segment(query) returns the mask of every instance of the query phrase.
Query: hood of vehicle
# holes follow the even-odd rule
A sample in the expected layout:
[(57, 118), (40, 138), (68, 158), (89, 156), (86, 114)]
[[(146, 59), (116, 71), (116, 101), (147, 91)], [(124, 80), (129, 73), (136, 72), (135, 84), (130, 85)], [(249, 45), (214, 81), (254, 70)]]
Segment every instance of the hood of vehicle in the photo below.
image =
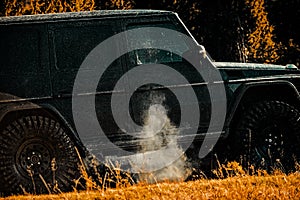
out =
[(213, 62), (217, 68), (222, 69), (232, 69), (255, 70), (293, 70), (297, 70), (297, 68), (295, 65), (291, 64), (285, 65), (287, 66), (279, 65), (269, 64), (251, 63), (245, 63), (227, 62)]
[(274, 76), (286, 75), (295, 74), (299, 74), (300, 72), (296, 66), (292, 64), (289, 64), (285, 66), (281, 65), (268, 64), (248, 63), (244, 63), (224, 62), (213, 62), (213, 63), (219, 70), (224, 80), (242, 79), (249, 78), (267, 77)]

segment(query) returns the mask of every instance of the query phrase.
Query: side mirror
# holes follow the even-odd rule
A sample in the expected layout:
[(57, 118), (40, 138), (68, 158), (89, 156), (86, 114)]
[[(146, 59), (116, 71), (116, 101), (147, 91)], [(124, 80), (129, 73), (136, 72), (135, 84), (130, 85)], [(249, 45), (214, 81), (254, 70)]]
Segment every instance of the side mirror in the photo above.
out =
[(197, 45), (196, 47), (195, 45), (193, 49), (190, 49), (182, 54), (182, 57), (189, 60), (195, 60), (193, 59), (200, 60), (204, 58), (205, 59), (207, 55), (206, 52), (205, 48), (201, 45)]

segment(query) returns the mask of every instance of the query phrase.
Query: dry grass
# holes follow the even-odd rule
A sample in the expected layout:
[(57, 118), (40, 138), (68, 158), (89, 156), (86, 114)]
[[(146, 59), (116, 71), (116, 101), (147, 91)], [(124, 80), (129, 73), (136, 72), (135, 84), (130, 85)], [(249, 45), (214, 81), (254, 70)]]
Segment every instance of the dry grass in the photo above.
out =
[(143, 184), (115, 189), (110, 189), (99, 191), (86, 191), (69, 193), (65, 193), (57, 195), (43, 195), (35, 196), (31, 195), (23, 196), (13, 196), (4, 199), (42, 199), (40, 200), (49, 199), (300, 199), (300, 191), (299, 187), (300, 183), (300, 173), (293, 173), (295, 174), (285, 175), (282, 174), (276, 175), (230, 177), (225, 179), (217, 180), (200, 180), (187, 182), (173, 183), (162, 183), (149, 185)]
[(222, 167), (214, 172), (219, 177), (226, 177), (228, 178), (212, 179), (202, 179), (194, 181), (184, 182), (165, 182), (154, 184), (139, 183), (139, 184), (131, 186), (125, 185), (120, 185), (115, 189), (92, 188), (91, 187), (84, 191), (58, 194), (52, 195), (33, 195), (13, 196), (5, 198), (5, 200), (16, 199), (33, 199), (37, 200), (54, 199), (300, 199), (300, 175), (299, 171), (288, 175), (283, 174), (279, 170), (270, 175), (261, 170), (256, 170), (255, 175), (251, 175), (243, 170), (238, 163), (234, 162), (222, 166)]

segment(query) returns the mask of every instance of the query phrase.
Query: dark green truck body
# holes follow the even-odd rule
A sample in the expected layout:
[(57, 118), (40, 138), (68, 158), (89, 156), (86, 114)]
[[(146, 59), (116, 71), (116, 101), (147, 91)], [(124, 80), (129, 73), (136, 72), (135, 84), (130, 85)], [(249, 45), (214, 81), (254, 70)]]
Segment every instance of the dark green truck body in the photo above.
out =
[[(87, 150), (91, 148), (95, 151), (102, 146), (92, 147), (84, 144), (76, 130), (72, 112), (72, 96), (79, 95), (81, 99), (90, 95), (90, 91), (80, 94), (73, 94), (73, 85), (80, 66), (88, 54), (100, 43), (112, 36), (135, 27), (155, 26), (169, 28), (191, 36), (175, 13), (165, 11), (134, 10), (130, 11), (102, 11), (15, 17), (4, 17), (0, 19), (0, 122), (1, 126), (0, 141), (0, 180), (2, 194), (21, 193), (21, 188), (14, 183), (9, 183), (10, 179), (19, 184), (17, 180), (19, 176), (24, 177), (20, 180), (26, 183), (25, 189), (32, 190), (31, 179), (26, 173), (26, 165), (36, 166), (34, 177), (39, 180), (37, 175), (40, 169), (35, 159), (35, 143), (42, 144), (40, 149), (47, 148), (47, 142), (28, 137), (31, 142), (27, 143), (25, 139), (17, 146), (14, 154), (5, 151), (15, 151), (9, 147), (12, 137), (16, 137), (22, 141), (22, 133), (17, 124), (22, 127), (22, 123), (13, 122), (19, 119), (25, 123), (23, 130), (32, 130), (25, 125), (30, 123), (24, 120), (28, 115), (31, 123), (35, 123), (33, 116), (40, 116), (53, 119), (64, 129), (71, 142), (78, 148), (81, 156), (85, 159)], [(226, 92), (226, 117), (216, 149), (226, 155), (231, 155), (236, 151), (234, 141), (238, 134), (239, 121), (251, 106), (261, 102), (270, 102), (276, 105), (288, 105), (297, 111), (299, 107), (300, 71), (293, 65), (280, 66), (263, 64), (212, 62), (220, 74), (223, 80), (212, 84), (223, 84)], [(110, 101), (112, 94), (125, 95), (130, 85), (129, 81), (122, 83), (124, 87), (115, 92), (114, 86), (121, 77), (133, 67), (130, 52), (116, 59), (101, 80), (95, 95), (96, 109), (98, 120), (109, 139), (125, 150), (134, 152), (139, 150), (136, 138), (126, 135), (116, 124), (111, 113)], [(206, 82), (199, 76), (195, 75), (196, 71), (189, 67), (185, 68), (180, 65), (187, 66), (184, 61), (168, 62), (169, 65), (182, 74), (190, 81), (190, 85), (179, 86), (175, 89), (193, 88), (198, 99), (201, 113), (197, 135), (194, 140), (192, 147), (187, 152), (196, 152), (206, 134), (210, 121), (211, 104)], [(180, 106), (178, 101), (167, 87), (163, 87), (154, 84), (150, 87), (140, 87), (131, 98), (130, 105), (130, 116), (138, 125), (143, 125), (143, 111), (148, 109), (151, 103), (142, 101), (146, 97), (150, 97), (152, 92), (163, 93), (166, 97), (165, 104), (168, 110), (168, 116), (174, 125), (180, 124)], [(45, 153), (44, 157), (49, 160), (42, 166), (50, 171), (51, 163)], [(6, 165), (15, 168), (10, 171)], [(45, 173), (46, 179), (52, 175)], [(9, 133), (8, 129), (18, 131)], [(24, 159), (22, 156), (23, 150), (26, 155)], [(61, 181), (63, 186), (65, 183), (67, 179)], [(299, 139), (299, 135), (291, 137)], [(298, 147), (299, 141), (294, 141)], [(295, 149), (297, 156), (299, 149)]]

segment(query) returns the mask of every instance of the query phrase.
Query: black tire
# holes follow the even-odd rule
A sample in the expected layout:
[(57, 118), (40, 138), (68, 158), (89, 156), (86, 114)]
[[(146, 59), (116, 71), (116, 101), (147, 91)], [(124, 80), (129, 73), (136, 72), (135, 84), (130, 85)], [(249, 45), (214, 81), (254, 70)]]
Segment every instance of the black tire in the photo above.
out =
[(79, 163), (79, 159), (75, 149), (75, 145), (59, 122), (48, 116), (31, 115), (21, 117), (10, 123), (1, 130), (0, 141), (0, 186), (2, 195), (6, 196), (13, 194), (34, 193), (39, 194), (44, 193), (73, 190), (74, 180), (80, 178)]
[(299, 141), (300, 133), (300, 113), (298, 109), (284, 102), (278, 101), (262, 101), (251, 106), (241, 115), (237, 124), (233, 141), (234, 151), (238, 152), (236, 158), (243, 163), (243, 166), (248, 167), (252, 164), (257, 169), (263, 169), (271, 172), (275, 169), (279, 169), (286, 173), (294, 171), (295, 167), (295, 161), (299, 161), (300, 155)]

